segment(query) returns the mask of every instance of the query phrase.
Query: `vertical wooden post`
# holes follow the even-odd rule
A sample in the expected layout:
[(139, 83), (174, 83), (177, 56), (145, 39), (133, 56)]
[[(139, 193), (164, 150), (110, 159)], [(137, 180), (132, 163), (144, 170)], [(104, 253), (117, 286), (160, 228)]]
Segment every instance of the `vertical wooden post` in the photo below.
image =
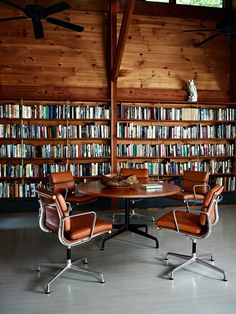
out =
[[(118, 12), (117, 4), (117, 0), (110, 0), (109, 15), (109, 38), (110, 56), (109, 79), (110, 96), (111, 102), (111, 169), (112, 173), (117, 173), (117, 163), (116, 148), (117, 144), (116, 131), (116, 111), (117, 91), (117, 81), (113, 82), (111, 78), (112, 76), (112, 72), (114, 64), (114, 60), (116, 51), (117, 41), (117, 10)], [(111, 200), (111, 208), (113, 212), (117, 207), (117, 200), (113, 198)]]
[(110, 0), (109, 13), (109, 37), (110, 57), (109, 80), (110, 95), (111, 103), (111, 169), (112, 173), (117, 171), (116, 145), (117, 145), (116, 134), (116, 111), (117, 89), (117, 81), (112, 81), (112, 73), (114, 65), (114, 57), (116, 52), (117, 40), (117, 10), (118, 12), (117, 4), (117, 0)]

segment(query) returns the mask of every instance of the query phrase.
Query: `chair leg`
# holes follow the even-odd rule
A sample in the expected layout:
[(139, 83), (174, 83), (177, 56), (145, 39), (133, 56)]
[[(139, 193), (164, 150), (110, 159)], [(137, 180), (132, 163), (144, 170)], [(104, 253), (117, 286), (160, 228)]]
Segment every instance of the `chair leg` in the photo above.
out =
[(166, 255), (165, 260), (168, 260), (168, 257), (171, 256), (172, 256), (185, 259), (191, 259), (192, 256), (188, 255), (185, 255), (176, 253), (168, 252)]
[(198, 256), (199, 259), (204, 260), (211, 260), (209, 261), (214, 262), (214, 259), (213, 254), (209, 253), (207, 254), (202, 254)]
[(183, 268), (195, 262), (195, 258), (193, 257), (191, 258), (182, 264), (178, 266), (173, 269), (172, 268), (171, 274), (169, 279), (172, 280), (174, 279), (174, 273)]
[(48, 282), (45, 293), (48, 294), (50, 294), (50, 287), (53, 282), (66, 271), (71, 267), (70, 265), (66, 264), (66, 266), (55, 276)]
[(183, 268), (195, 262), (196, 262), (204, 266), (221, 273), (223, 274), (223, 280), (226, 281), (227, 281), (227, 276), (224, 270), (213, 265), (203, 260), (210, 257), (210, 261), (214, 261), (213, 256), (212, 254), (206, 254), (198, 257), (196, 251), (196, 241), (195, 239), (191, 239), (192, 241), (192, 255), (185, 255), (176, 253), (168, 252), (166, 255), (165, 260), (168, 260), (168, 256), (172, 256), (185, 259), (188, 260), (173, 269), (172, 269), (169, 280), (170, 279), (173, 280), (174, 278), (174, 273)]
[(78, 266), (74, 265), (71, 265), (71, 268), (76, 271), (79, 271), (83, 273), (97, 277), (98, 277), (101, 283), (105, 283), (104, 277), (103, 274), (96, 271), (91, 270), (82, 268)]
[(83, 273), (97, 277), (101, 283), (105, 282), (103, 275), (103, 274), (100, 273), (95, 271), (89, 270), (82, 268), (77, 265), (73, 265), (76, 263), (82, 262), (87, 265), (87, 259), (86, 257), (82, 257), (76, 260), (72, 263), (71, 256), (71, 249), (69, 246), (67, 249), (67, 258), (66, 263), (62, 264), (54, 263), (40, 263), (37, 268), (36, 271), (40, 271), (41, 270), (41, 266), (47, 266), (58, 267), (62, 268), (47, 284), (46, 288), (45, 293), (48, 294), (52, 291), (51, 290), (50, 288), (52, 283), (58, 278), (66, 271), (70, 269), (72, 269), (76, 271), (81, 271), (79, 272)]
[(66, 266), (65, 265), (65, 263), (39, 263), (36, 269), (37, 272), (40, 272), (41, 270), (42, 265), (44, 267), (54, 267), (58, 268)]
[(218, 272), (223, 274), (223, 280), (225, 281), (229, 280), (227, 278), (226, 272), (222, 269), (205, 261), (199, 258), (196, 258), (196, 262), (197, 262), (202, 265)]

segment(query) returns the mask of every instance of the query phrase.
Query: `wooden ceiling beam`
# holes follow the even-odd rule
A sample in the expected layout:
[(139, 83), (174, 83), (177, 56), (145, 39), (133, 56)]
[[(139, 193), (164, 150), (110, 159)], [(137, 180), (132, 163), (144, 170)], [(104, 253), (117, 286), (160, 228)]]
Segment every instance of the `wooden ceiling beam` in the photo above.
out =
[(110, 26), (108, 30), (108, 47), (110, 48), (109, 59), (109, 78), (108, 76), (109, 81), (111, 81), (111, 77), (114, 64), (116, 50), (117, 42), (117, 19), (118, 5), (118, 1), (116, 0), (110, 0), (109, 15), (108, 14), (109, 26)]
[(111, 77), (111, 81), (117, 81), (118, 76), (120, 68), (122, 58), (125, 46), (126, 41), (128, 36), (128, 31), (135, 4), (135, 0), (127, 0), (125, 10), (123, 15), (121, 27), (118, 42), (118, 46), (117, 44), (115, 55), (112, 72)]

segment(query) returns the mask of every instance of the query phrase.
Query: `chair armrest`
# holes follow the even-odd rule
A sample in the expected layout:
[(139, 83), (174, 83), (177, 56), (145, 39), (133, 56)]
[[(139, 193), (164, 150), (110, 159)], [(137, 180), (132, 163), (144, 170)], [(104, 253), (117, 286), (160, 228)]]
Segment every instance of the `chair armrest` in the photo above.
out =
[(200, 185), (194, 185), (193, 187), (194, 199), (197, 201), (196, 193), (197, 195), (196, 191), (196, 188), (199, 187), (207, 187), (208, 189), (209, 190), (210, 190), (210, 186), (207, 184), (204, 184)]
[(72, 206), (70, 202), (66, 201), (65, 203), (66, 203), (69, 213), (73, 212), (72, 211)]
[(184, 209), (174, 209), (173, 212), (174, 220), (176, 228), (178, 233), (180, 233), (179, 228), (179, 227), (176, 215), (176, 211), (181, 211), (189, 213), (201, 214), (205, 214), (207, 217), (207, 221), (210, 227), (211, 224), (209, 224), (210, 220), (209, 219), (209, 213), (201, 210)]
[(72, 243), (74, 244), (69, 244), (72, 246), (76, 245), (79, 243), (86, 242), (93, 238), (95, 223), (96, 223), (97, 215), (94, 211), (89, 211), (89, 212), (73, 214), (69, 216), (64, 217), (60, 220), (59, 231), (58, 229), (59, 238), (62, 243), (67, 245), (68, 243), (66, 239), (64, 238), (64, 234), (65, 222), (67, 219), (71, 219), (71, 220), (76, 217), (85, 216), (87, 215), (88, 216), (92, 215), (93, 217), (93, 218), (90, 229), (91, 230), (90, 233), (89, 237), (83, 240), (79, 240)]

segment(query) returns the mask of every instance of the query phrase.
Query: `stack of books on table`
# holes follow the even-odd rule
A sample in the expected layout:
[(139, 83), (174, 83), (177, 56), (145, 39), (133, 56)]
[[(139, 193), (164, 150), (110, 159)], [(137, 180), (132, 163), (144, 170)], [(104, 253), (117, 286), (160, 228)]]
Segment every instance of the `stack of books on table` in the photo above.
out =
[(149, 183), (141, 184), (141, 187), (147, 190), (161, 190), (163, 189), (163, 185), (157, 182), (151, 182), (153, 183)]

